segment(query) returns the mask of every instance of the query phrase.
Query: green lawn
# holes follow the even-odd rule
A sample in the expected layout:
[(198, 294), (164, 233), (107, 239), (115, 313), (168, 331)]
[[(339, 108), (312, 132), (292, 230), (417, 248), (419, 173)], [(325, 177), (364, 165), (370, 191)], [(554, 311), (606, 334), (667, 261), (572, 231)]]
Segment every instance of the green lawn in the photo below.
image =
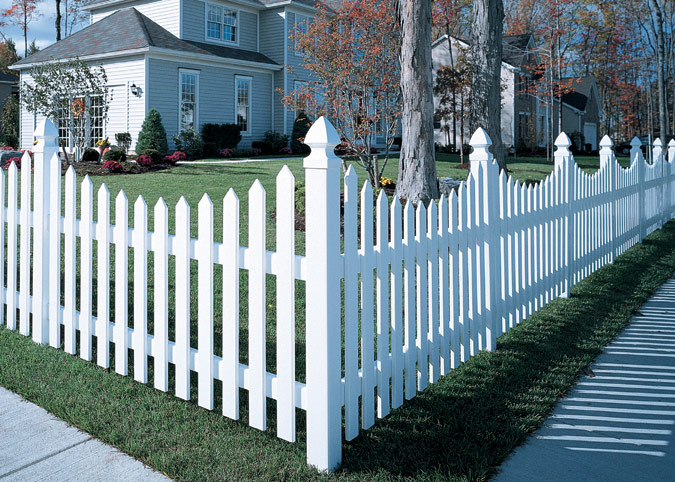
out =
[[(55, 415), (180, 480), (486, 480), (508, 453), (542, 422), (559, 396), (565, 393), (588, 364), (628, 321), (632, 312), (675, 270), (675, 221), (666, 226), (573, 289), (571, 299), (555, 301), (498, 340), (498, 351), (480, 354), (343, 447), (343, 466), (336, 474), (320, 475), (305, 466), (304, 418), (299, 410), (299, 442), (293, 445), (276, 438), (274, 430), (274, 401), (268, 403), (269, 432), (262, 433), (246, 425), (246, 409), (241, 423), (224, 418), (217, 409), (210, 412), (160, 392), (58, 350), (33, 344), (30, 339), (0, 327), (0, 384), (49, 410)], [(258, 177), (268, 190), (268, 210), (274, 205), (274, 178), (283, 163), (288, 163), (298, 180), (302, 178), (301, 159), (222, 166), (188, 166), (142, 175), (93, 177), (96, 188), (105, 180), (113, 198), (124, 188), (132, 204), (141, 192), (150, 206), (162, 195), (172, 209), (183, 192), (193, 209), (193, 236), (196, 232), (196, 205), (206, 190), (215, 202), (217, 240), (222, 237), (222, 198), (230, 187), (236, 189), (245, 210), (250, 182)], [(509, 166), (520, 180), (544, 176), (553, 166), (544, 162)], [(463, 172), (452, 162), (438, 162), (439, 176)], [(274, 314), (272, 297), (268, 325), (273, 336)], [(269, 369), (273, 370), (273, 344), (268, 344)], [(298, 332), (304, 331), (304, 313), (299, 313)], [(396, 166), (392, 164), (387, 169), (395, 179)], [(297, 345), (301, 354), (304, 343), (300, 335)], [(298, 359), (299, 371), (303, 370), (305, 360)], [(297, 235), (298, 246), (302, 245), (302, 234)], [(590, 160), (583, 167), (594, 169)], [(246, 328), (244, 311), (241, 331)], [(246, 244), (245, 229), (241, 244)]]

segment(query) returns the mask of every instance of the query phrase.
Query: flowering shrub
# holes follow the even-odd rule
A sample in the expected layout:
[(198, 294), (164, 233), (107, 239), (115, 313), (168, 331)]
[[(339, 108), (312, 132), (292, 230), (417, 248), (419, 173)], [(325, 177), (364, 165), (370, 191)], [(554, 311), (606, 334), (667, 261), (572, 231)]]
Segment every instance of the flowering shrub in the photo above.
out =
[(287, 146), (282, 148), (281, 148), (279, 152), (282, 154), (292, 154), (293, 152), (291, 148)]
[(171, 157), (174, 159), (174, 163), (179, 161), (183, 161), (187, 159), (187, 154), (181, 151), (176, 151), (169, 157)]
[(136, 164), (144, 168), (149, 168), (152, 164), (152, 157), (148, 155), (140, 155), (136, 160)]
[(18, 157), (14, 157), (9, 159), (4, 163), (3, 169), (7, 169), (10, 167), (12, 162), (16, 163), (17, 170), (21, 168), (21, 158)]
[(102, 169), (111, 173), (116, 173), (121, 172), (122, 168), (122, 167), (121, 163), (115, 160), (108, 160), (102, 165)]
[(252, 150), (252, 152), (254, 156), (258, 156), (262, 154), (262, 149), (255, 147), (253, 147)]
[(383, 188), (394, 188), (396, 184), (392, 179), (383, 176), (383, 177), (380, 178), (380, 186)]
[(232, 157), (233, 155), (233, 149), (229, 148), (225, 148), (220, 150), (220, 155), (223, 157)]
[(105, 148), (110, 146), (111, 145), (107, 137), (106, 139), (102, 139), (96, 142), (96, 146), (99, 147)]
[(174, 157), (171, 155), (167, 155), (163, 157), (163, 163), (166, 164), (174, 164), (175, 162)]
[(11, 151), (16, 150), (12, 147), (7, 145), (2, 145), (1, 147), (0, 145), (0, 150), (7, 151)]

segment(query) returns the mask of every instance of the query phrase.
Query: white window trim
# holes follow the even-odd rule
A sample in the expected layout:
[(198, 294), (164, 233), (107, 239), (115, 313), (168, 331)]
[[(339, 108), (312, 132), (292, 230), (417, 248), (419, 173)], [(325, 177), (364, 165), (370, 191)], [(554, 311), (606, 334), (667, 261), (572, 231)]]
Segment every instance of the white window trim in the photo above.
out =
[(252, 135), (252, 104), (253, 82), (253, 77), (249, 76), (241, 75), (235, 75), (234, 89), (234, 124), (238, 124), (237, 119), (238, 96), (237, 87), (237, 80), (247, 80), (249, 83), (248, 107), (249, 107), (248, 127), (248, 131), (241, 131), (241, 136), (247, 137)]
[[(311, 16), (294, 12), (294, 33), (297, 29), (300, 22), (305, 21), (309, 24), (313, 19)], [(299, 51), (297, 47), (297, 40), (294, 39), (294, 43), (293, 47), (295, 56), (300, 57), (304, 55)], [(302, 17), (299, 22), (297, 17)]]
[(195, 114), (194, 129), (199, 132), (199, 77), (200, 71), (192, 69), (180, 68), (178, 70), (178, 102), (177, 104), (178, 116), (177, 120), (178, 134), (182, 131), (181, 120), (181, 113), (182, 91), (181, 84), (182, 74), (188, 74), (195, 75), (196, 79), (195, 90)]
[[(205, 42), (214, 43), (218, 43), (224, 45), (233, 46), (231, 45), (239, 46), (240, 36), (240, 9), (234, 7), (226, 4), (209, 2), (205, 2), (204, 19), (204, 25), (205, 29), (204, 34)], [(232, 11), (236, 13), (235, 37), (235, 41), (232, 41), (220, 39), (215, 39), (208, 36), (208, 12), (210, 6), (213, 6)]]

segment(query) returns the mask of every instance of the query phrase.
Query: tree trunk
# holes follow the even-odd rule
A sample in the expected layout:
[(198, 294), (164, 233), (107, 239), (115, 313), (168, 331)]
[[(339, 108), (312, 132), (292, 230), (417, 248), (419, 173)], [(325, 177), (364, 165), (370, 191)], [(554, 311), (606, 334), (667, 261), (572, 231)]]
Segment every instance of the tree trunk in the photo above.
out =
[(61, 24), (62, 20), (61, 13), (61, 0), (55, 0), (56, 4), (56, 16), (55, 20), (56, 34), (56, 41), (60, 41), (61, 39)]
[(472, 27), (473, 35), (471, 51), (472, 55), (472, 88), (470, 123), (472, 130), (481, 127), (485, 128), (492, 141), (493, 154), (501, 170), (506, 168), (501, 135), (501, 88), (502, 28), (503, 28), (504, 10), (502, 0), (473, 0), (473, 20)]
[(655, 18), (655, 22), (657, 49), (657, 81), (659, 94), (658, 98), (659, 112), (659, 124), (660, 136), (663, 140), (668, 134), (668, 130), (669, 124), (667, 119), (668, 115), (668, 111), (665, 88), (665, 74), (664, 76), (665, 64), (664, 37), (663, 26), (663, 17), (660, 5), (658, 4), (657, 0), (649, 0), (649, 6)]
[(396, 193), (402, 200), (409, 200), (415, 204), (422, 202), (426, 205), (432, 199), (439, 197), (438, 183), (436, 173), (434, 151), (434, 118), (431, 51), (431, 0), (400, 0), (400, 9), (402, 37), (401, 56), (401, 81), (403, 108), (402, 115), (402, 145), (399, 166)]

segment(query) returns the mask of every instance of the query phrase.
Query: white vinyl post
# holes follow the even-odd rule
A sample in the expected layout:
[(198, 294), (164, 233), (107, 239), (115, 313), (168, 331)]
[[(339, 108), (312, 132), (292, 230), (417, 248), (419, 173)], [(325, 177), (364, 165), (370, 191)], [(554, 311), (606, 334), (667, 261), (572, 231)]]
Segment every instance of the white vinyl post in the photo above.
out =
[(497, 194), (498, 168), (492, 165), (494, 160), (493, 155), (489, 150), (492, 142), (486, 131), (479, 127), (474, 133), (469, 142), (473, 149), (469, 156), (470, 162), (470, 169), (476, 180), (480, 179), (478, 171), (483, 171), (483, 198), (479, 200), (483, 205), (483, 221), (486, 227), (485, 243), (482, 247), (484, 260), (484, 271), (483, 282), (485, 286), (484, 295), (487, 314), (485, 347), (488, 352), (496, 349), (497, 326), (497, 302), (498, 284), (500, 277), (497, 271), (499, 252), (499, 244), (500, 234), (498, 220), (499, 207)]
[(49, 343), (49, 247), (50, 237), (49, 232), (50, 226), (49, 215), (50, 207), (49, 203), (50, 195), (50, 167), (60, 171), (60, 161), (58, 157), (58, 131), (52, 121), (46, 118), (39, 122), (35, 134), (37, 142), (33, 148), (34, 156), (34, 181), (35, 185), (34, 202), (34, 236), (33, 263), (34, 267), (33, 292), (33, 328), (32, 335), (35, 342), (45, 344)]
[[(614, 159), (613, 142), (609, 136), (605, 135), (600, 142), (600, 168), (608, 171), (611, 192), (614, 193), (616, 190), (616, 170), (615, 172), (616, 162)], [(616, 254), (616, 238), (615, 225), (617, 217), (617, 201), (612, 194), (611, 208), (612, 214), (609, 220), (610, 224), (608, 228), (610, 233), (610, 242), (611, 262), (614, 261)]]
[(341, 462), (342, 423), (341, 418), (341, 354), (340, 239), (339, 235), (340, 219), (339, 206), (341, 161), (333, 152), (335, 146), (340, 143), (339, 135), (327, 119), (321, 117), (312, 125), (305, 138), (305, 142), (312, 150), (309, 156), (304, 159), (307, 207), (306, 212), (306, 324), (306, 378), (308, 394), (307, 421), (307, 463), (322, 471), (334, 470)]
[(658, 165), (658, 170), (659, 180), (662, 184), (658, 197), (657, 203), (659, 210), (660, 215), (659, 226), (660, 229), (665, 222), (665, 185), (663, 177), (664, 172), (663, 143), (660, 138), (656, 138), (653, 144), (653, 160), (654, 164)]
[(569, 149), (571, 142), (566, 133), (561, 132), (555, 142), (556, 150), (554, 155), (555, 159), (555, 164), (554, 168), (556, 171), (560, 170), (564, 180), (563, 191), (563, 202), (565, 207), (564, 222), (564, 228), (566, 233), (565, 244), (563, 251), (564, 261), (563, 269), (564, 271), (564, 288), (560, 296), (567, 299), (570, 295), (570, 290), (573, 284), (573, 276), (572, 265), (574, 258), (574, 166), (572, 155)]
[(645, 174), (646, 162), (641, 152), (641, 142), (638, 137), (634, 137), (631, 143), (632, 148), (630, 154), (631, 164), (634, 160), (637, 164), (638, 184), (638, 211), (639, 233), (639, 240), (641, 243), (646, 235), (645, 210)]

